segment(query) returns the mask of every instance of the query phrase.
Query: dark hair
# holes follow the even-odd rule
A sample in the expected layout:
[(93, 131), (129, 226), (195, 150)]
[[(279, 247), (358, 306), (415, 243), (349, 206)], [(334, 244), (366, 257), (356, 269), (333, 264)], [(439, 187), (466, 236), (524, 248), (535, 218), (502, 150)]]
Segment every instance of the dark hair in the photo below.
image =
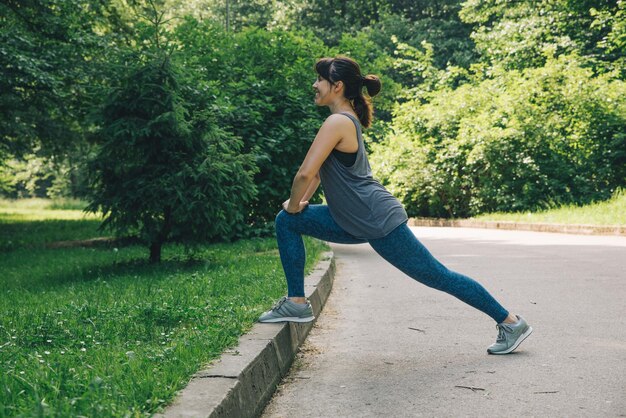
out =
[[(343, 81), (344, 85), (344, 96), (351, 101), (354, 109), (363, 127), (366, 128), (370, 126), (373, 118), (373, 107), (370, 98), (378, 94), (381, 89), (381, 80), (375, 75), (369, 74), (363, 78), (359, 64), (352, 59), (345, 56), (337, 56), (334, 58), (322, 58), (317, 61), (314, 68), (317, 73), (333, 85), (339, 81)], [(365, 85), (369, 97), (363, 95), (362, 90)]]

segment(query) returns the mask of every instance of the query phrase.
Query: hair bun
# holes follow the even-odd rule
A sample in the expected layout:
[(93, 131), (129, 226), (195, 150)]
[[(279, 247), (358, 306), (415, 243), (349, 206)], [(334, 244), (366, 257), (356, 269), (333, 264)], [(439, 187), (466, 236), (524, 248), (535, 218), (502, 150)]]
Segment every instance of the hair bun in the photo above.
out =
[(367, 87), (368, 95), (372, 97), (378, 94), (381, 90), (382, 85), (379, 78), (375, 75), (369, 74), (361, 78), (363, 85)]

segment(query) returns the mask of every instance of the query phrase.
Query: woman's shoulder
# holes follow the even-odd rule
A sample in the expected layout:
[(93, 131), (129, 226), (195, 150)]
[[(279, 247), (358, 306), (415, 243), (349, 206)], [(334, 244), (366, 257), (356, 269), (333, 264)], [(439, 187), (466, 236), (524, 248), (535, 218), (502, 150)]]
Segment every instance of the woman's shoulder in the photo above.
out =
[(341, 112), (339, 113), (335, 113), (328, 116), (325, 121), (324, 124), (328, 123), (329, 124), (336, 128), (343, 128), (353, 132), (356, 124), (357, 126), (360, 122), (357, 116), (346, 112)]
[(338, 113), (334, 113), (330, 115), (326, 118), (325, 123), (327, 122), (336, 123), (343, 123), (350, 122), (352, 117), (358, 120), (358, 116), (351, 114), (347, 112), (340, 112)]

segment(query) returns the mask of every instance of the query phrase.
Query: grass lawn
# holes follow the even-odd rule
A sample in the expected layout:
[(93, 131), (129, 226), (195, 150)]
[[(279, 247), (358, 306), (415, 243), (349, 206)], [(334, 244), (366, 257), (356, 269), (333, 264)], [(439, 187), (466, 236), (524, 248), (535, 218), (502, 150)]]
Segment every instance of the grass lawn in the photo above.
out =
[(97, 231), (101, 219), (94, 214), (88, 214), (82, 211), (85, 206), (84, 202), (69, 200), (61, 200), (53, 201), (41, 199), (6, 200), (0, 199), (0, 251), (7, 251), (26, 247), (41, 246), (55, 241), (87, 239), (107, 235), (107, 233)]
[[(140, 246), (88, 248), (46, 249), (42, 243), (54, 240), (83, 239), (95, 236), (98, 219), (84, 219), (78, 209), (22, 208), (22, 219), (15, 219), (17, 209), (2, 201), (0, 216), (0, 283), (4, 289), (0, 297), (0, 416), (148, 416), (173, 399), (175, 392), (185, 386), (191, 375), (203, 365), (237, 342), (238, 337), (252, 326), (259, 314), (287, 291), (274, 238), (258, 239), (204, 246), (191, 261), (181, 245), (166, 245), (163, 251), (163, 262), (159, 265), (147, 265), (147, 250)], [(313, 267), (326, 247), (317, 240), (305, 240), (308, 256), (307, 271)], [(29, 235), (34, 223), (40, 222), (45, 233), (18, 241), (14, 234)], [(46, 221), (46, 212), (61, 219)], [(29, 220), (26, 210), (33, 210), (35, 220)], [(58, 221), (68, 222), (68, 227), (58, 228)]]
[(571, 224), (610, 225), (626, 225), (626, 191), (622, 190), (618, 190), (609, 200), (595, 203), (584, 206), (579, 206), (571, 205), (535, 213), (495, 213), (478, 216), (472, 219), (484, 221), (506, 221), (527, 222), (548, 223)]

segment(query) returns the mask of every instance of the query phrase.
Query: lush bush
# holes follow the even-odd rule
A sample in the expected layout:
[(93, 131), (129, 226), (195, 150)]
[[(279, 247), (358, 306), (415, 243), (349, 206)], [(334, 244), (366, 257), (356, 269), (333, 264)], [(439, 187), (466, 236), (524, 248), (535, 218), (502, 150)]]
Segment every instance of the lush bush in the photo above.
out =
[(394, 123), (394, 134), (380, 146), (376, 146), (373, 161), (378, 175), (404, 202), (411, 216), (434, 216), (457, 217), (492, 211), (533, 210), (557, 204), (574, 202), (581, 203), (608, 198), (613, 190), (626, 182), (626, 83), (605, 76), (593, 77), (591, 70), (583, 68), (577, 56), (563, 56), (557, 59), (549, 58), (545, 67), (519, 71), (501, 71), (489, 79), (457, 88), (440, 90), (425, 104), (421, 98), (398, 106)]
[(95, 135), (100, 145), (90, 164), (92, 192), (89, 207), (90, 211), (101, 211), (104, 215), (104, 226), (122, 234), (137, 233), (150, 247), (150, 260), (155, 262), (160, 260), (161, 247), (166, 241), (173, 240), (189, 243), (229, 239), (242, 229), (246, 204), (257, 192), (251, 178), (256, 169), (250, 156), (242, 151), (242, 141), (218, 126), (218, 121), (206, 107), (192, 111), (179, 94), (179, 71), (168, 58), (159, 54), (147, 62), (141, 64), (113, 90), (102, 111), (99, 132)]
[(258, 191), (257, 198), (247, 205), (247, 224), (262, 229), (267, 221), (271, 227), (282, 202), (288, 198), (292, 181), (327, 111), (315, 106), (312, 86), (316, 77), (313, 68), (316, 59), (327, 54), (327, 50), (319, 40), (309, 33), (288, 32), (282, 30), (268, 31), (255, 28), (248, 28), (238, 33), (229, 33), (209, 23), (189, 19), (177, 29), (181, 48), (179, 57), (194, 83), (181, 91), (189, 103), (216, 116), (222, 128), (241, 138), (243, 142), (243, 152), (253, 154), (259, 171), (253, 179)]

